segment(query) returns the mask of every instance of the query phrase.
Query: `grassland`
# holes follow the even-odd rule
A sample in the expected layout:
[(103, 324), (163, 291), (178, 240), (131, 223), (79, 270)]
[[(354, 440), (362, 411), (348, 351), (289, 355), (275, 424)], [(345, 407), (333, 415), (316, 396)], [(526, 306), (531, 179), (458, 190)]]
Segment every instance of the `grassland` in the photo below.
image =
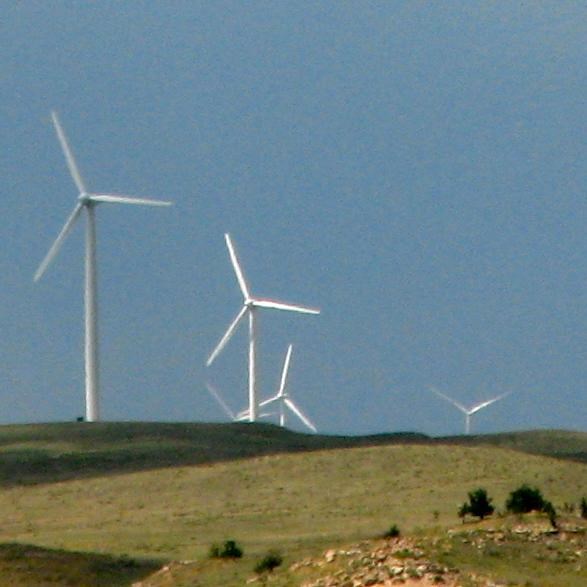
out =
[(332, 436), (303, 434), (265, 424), (142, 423), (130, 422), (126, 423), (67, 423), (0, 426), (0, 487), (51, 482), (173, 467), (210, 464), (269, 455), (375, 446), (418, 445), (495, 446), (528, 453), (574, 460), (587, 463), (587, 433), (566, 431), (533, 431), (491, 435), (432, 438), (422, 434), (407, 432), (361, 436)]
[(41, 548), (32, 545), (8, 543), (0, 545), (0, 584), (12, 587), (45, 587), (49, 585), (94, 585), (98, 587), (115, 587), (127, 585), (154, 573), (161, 565), (158, 561), (132, 560), (125, 557), (119, 557)]
[[(474, 437), (470, 439), (429, 439), (420, 435), (386, 435), (356, 439), (302, 435), (267, 425), (129, 424), (14, 426), (0, 428), (0, 542), (30, 544), (45, 548), (131, 558), (153, 565), (160, 560), (196, 560), (189, 570), (198, 574), (198, 585), (243, 585), (256, 559), (272, 547), (283, 551), (288, 563), (335, 545), (375, 537), (395, 522), (406, 532), (417, 534), (445, 529), (457, 523), (456, 510), (470, 489), (483, 485), (501, 506), (509, 491), (525, 481), (538, 486), (554, 504), (575, 503), (587, 492), (587, 465), (573, 460), (587, 451), (587, 433), (554, 433), (550, 443), (553, 454), (564, 458), (529, 455), (524, 451), (549, 448), (547, 439), (532, 443), (530, 432), (514, 435), (505, 443), (497, 437)], [(245, 549), (245, 558), (235, 564), (207, 560), (207, 554), (211, 543), (235, 538)], [(5, 581), (0, 565), (0, 584), (19, 584)]]
[(537, 455), (549, 456), (587, 463), (587, 433), (583, 432), (560, 430), (535, 430), (527, 431), (475, 436), (460, 436), (434, 439), (434, 442), (449, 443), (466, 446), (494, 446), (506, 448)]
[(576, 518), (569, 517), (558, 521), (563, 528), (572, 528), (573, 532), (563, 531), (554, 534), (544, 516), (529, 514), (521, 518), (511, 517), (500, 520), (490, 520), (482, 524), (471, 524), (451, 533), (440, 540), (427, 541), (433, 547), (426, 549), (437, 561), (466, 571), (488, 575), (507, 585), (534, 585), (542, 587), (584, 587), (587, 583), (587, 569), (582, 560), (587, 552), (587, 524), (580, 524)]
[(73, 423), (0, 426), (0, 486), (7, 486), (53, 482), (61, 480), (90, 477), (187, 465), (201, 465), (273, 454), (430, 441), (425, 435), (402, 433), (356, 437), (311, 435), (298, 433), (267, 424), (207, 424), (139, 423)]

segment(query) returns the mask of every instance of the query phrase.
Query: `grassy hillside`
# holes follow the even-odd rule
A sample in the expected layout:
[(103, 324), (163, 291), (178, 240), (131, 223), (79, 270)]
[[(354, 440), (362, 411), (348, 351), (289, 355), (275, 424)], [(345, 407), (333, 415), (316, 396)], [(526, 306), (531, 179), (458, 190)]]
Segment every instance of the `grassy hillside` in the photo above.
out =
[(401, 444), (415, 444), (492, 445), (537, 454), (587, 462), (587, 433), (562, 431), (536, 431), (465, 437), (431, 438), (422, 434), (406, 432), (365, 436), (331, 436), (302, 434), (268, 424), (133, 423), (71, 423), (0, 426), (0, 486), (8, 486), (51, 482), (82, 477), (92, 477), (187, 465), (201, 465), (276, 454), (374, 446), (391, 446)]
[[(404, 434), (356, 438), (303, 435), (268, 425), (241, 425), (105, 423), (0, 427), (0, 510), (3, 522), (0, 528), (0, 542), (30, 544), (59, 551), (77, 551), (130, 558), (199, 561), (194, 565), (179, 568), (190, 576), (185, 584), (193, 584), (193, 572), (197, 572), (201, 586), (243, 585), (256, 559), (270, 548), (281, 549), (288, 563), (331, 546), (377, 536), (393, 523), (416, 535), (455, 525), (457, 507), (465, 500), (467, 491), (483, 485), (501, 508), (509, 491), (524, 482), (537, 485), (556, 506), (576, 502), (587, 493), (587, 464), (573, 461), (586, 451), (587, 433), (540, 432), (465, 438), (431, 439), (420, 435)], [(207, 560), (209, 545), (234, 537), (245, 549), (245, 558), (234, 565)], [(6, 579), (10, 564), (0, 564), (0, 584), (19, 584)], [(530, 455), (520, 451), (550, 452), (560, 458)], [(129, 584), (122, 574), (120, 584)]]
[(161, 563), (154, 561), (133, 560), (125, 557), (118, 557), (40, 548), (32, 545), (8, 543), (0, 545), (0, 584), (13, 587), (45, 587), (49, 585), (76, 585), (112, 587), (127, 585), (151, 575), (160, 567)]
[(555, 430), (536, 430), (528, 431), (464, 437), (465, 436), (452, 437), (448, 439), (436, 439), (437, 442), (448, 441), (463, 445), (489, 445), (508, 448), (532, 454), (542, 455), (579, 461), (587, 464), (587, 433), (575, 431)]
[(425, 441), (429, 437), (412, 433), (402, 433), (356, 437), (309, 435), (298, 433), (268, 424), (134, 423), (73, 423), (0, 426), (0, 486), (5, 486), (51, 482), (80, 477), (88, 477), (185, 465), (200, 465), (272, 454)]
[[(587, 486), (587, 465), (489, 447), (429, 446), (406, 445), (277, 455), (196, 467), (173, 467), (137, 473), (0, 489), (0, 511), (3, 519), (0, 541), (15, 541), (55, 548), (144, 557), (205, 561), (199, 572), (209, 578), (202, 585), (242, 585), (256, 558), (270, 548), (281, 549), (291, 561), (329, 546), (374, 537), (396, 522), (405, 532), (418, 532), (457, 523), (456, 508), (466, 497), (466, 491), (482, 485), (486, 487), (498, 505), (503, 503), (509, 491), (525, 481), (539, 486), (554, 505), (578, 501)], [(232, 537), (242, 544), (247, 556), (238, 565), (217, 565), (205, 562), (209, 545)]]

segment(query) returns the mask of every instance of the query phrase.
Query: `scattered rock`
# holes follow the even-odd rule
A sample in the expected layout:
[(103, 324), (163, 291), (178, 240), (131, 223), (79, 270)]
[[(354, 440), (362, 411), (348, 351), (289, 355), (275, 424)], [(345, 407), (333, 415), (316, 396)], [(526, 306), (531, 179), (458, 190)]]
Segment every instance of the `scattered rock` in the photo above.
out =
[(342, 566), (342, 569), (327, 576), (304, 582), (302, 587), (390, 587), (397, 585), (425, 587), (442, 584), (448, 587), (455, 587), (457, 583), (458, 571), (448, 569), (424, 559), (424, 551), (413, 541), (406, 538), (375, 544), (364, 543), (349, 549), (336, 551), (332, 550), (326, 551), (322, 560)]

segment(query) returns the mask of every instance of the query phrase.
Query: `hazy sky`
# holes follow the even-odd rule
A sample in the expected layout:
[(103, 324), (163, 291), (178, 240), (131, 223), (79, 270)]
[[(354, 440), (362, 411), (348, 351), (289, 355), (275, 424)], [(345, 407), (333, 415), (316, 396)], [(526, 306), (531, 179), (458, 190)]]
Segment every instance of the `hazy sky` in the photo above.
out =
[(259, 370), (262, 397), (275, 391), (288, 342), (295, 343), (289, 379), (292, 396), (323, 432), (352, 433), (411, 430), (434, 434), (462, 432), (462, 416), (427, 390), (432, 384), (467, 405), (512, 389), (514, 394), (473, 419), (473, 430), (483, 432), (544, 427), (587, 429), (587, 107), (587, 6), (577, 2), (132, 2), (50, 2), (29, 0), (0, 6), (0, 172), (2, 191), (0, 318), (0, 423), (69, 420), (84, 412), (83, 335), (83, 226), (78, 226), (43, 279), (33, 285), (32, 276), (76, 201), (76, 194), (50, 121), (50, 109), (57, 109), (90, 189), (174, 200), (171, 210), (101, 205), (98, 210), (99, 283), (103, 416), (110, 420), (221, 420), (223, 415), (204, 390), (206, 379), (222, 390), (234, 410), (246, 404), (246, 330), (239, 331), (210, 370), (204, 362), (242, 303), (222, 235), (231, 232), (254, 293), (321, 307), (320, 317), (268, 312), (260, 316)]

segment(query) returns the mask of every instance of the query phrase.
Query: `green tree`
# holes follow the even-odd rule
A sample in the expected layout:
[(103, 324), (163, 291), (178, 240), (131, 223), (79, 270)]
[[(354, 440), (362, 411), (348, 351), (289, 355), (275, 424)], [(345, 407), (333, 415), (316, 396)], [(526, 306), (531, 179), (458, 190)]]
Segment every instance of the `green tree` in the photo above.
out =
[(506, 508), (509, 512), (516, 513), (527, 513), (533, 511), (545, 511), (545, 504), (547, 503), (544, 499), (539, 489), (525, 484), (524, 484), (517, 489), (511, 492), (506, 502)]
[(487, 491), (483, 488), (479, 488), (468, 493), (469, 502), (464, 504), (459, 511), (459, 516), (464, 518), (467, 513), (482, 520), (494, 512), (494, 507), (491, 503), (493, 499), (488, 496)]

